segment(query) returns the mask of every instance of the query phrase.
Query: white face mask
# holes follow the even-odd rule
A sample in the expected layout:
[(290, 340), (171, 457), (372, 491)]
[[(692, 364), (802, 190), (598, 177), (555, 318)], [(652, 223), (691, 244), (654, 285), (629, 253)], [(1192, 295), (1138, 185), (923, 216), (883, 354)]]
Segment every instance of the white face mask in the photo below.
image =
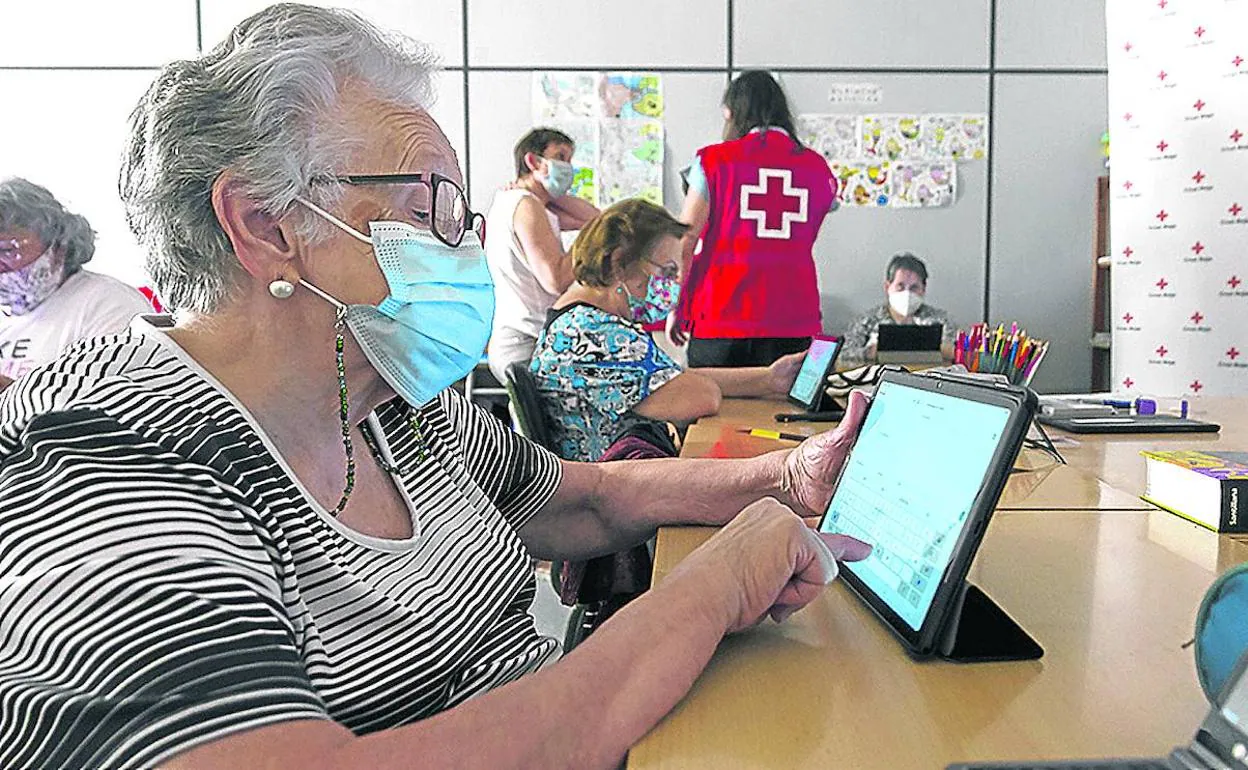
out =
[(41, 255), (28, 265), (21, 269), (0, 273), (0, 307), (4, 308), (4, 314), (18, 316), (30, 313), (56, 291), (64, 281), (64, 258), (50, 246)]
[(907, 289), (899, 292), (889, 292), (888, 298), (891, 309), (897, 314), (907, 318), (912, 316), (924, 305), (924, 300), (923, 296)]

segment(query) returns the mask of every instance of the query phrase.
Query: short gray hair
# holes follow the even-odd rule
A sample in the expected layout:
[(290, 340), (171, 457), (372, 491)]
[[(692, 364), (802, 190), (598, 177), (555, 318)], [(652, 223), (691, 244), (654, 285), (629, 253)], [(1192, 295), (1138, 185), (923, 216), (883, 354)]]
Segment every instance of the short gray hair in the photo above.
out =
[(93, 257), (95, 246), (95, 233), (85, 217), (70, 212), (45, 188), (20, 177), (11, 177), (0, 181), (0, 231), (19, 229), (29, 230), (37, 235), (45, 247), (59, 247), (64, 251), (66, 277), (76, 272)]
[[(312, 180), (333, 175), (354, 143), (340, 128), (339, 100), (344, 88), (368, 88), (371, 95), (396, 104), (427, 109), (433, 98), (432, 74), (439, 62), (429, 48), (401, 35), (385, 33), (352, 12), (286, 3), (269, 7), (238, 24), (226, 40), (200, 59), (174, 62), (164, 67), (131, 115), (129, 144), (119, 182), (130, 228), (147, 250), (147, 270), (162, 300), (175, 309), (211, 313), (228, 301), (242, 273), (230, 243), (210, 203), (213, 183), (227, 169), (237, 175), (246, 194), (259, 201), (266, 211), (280, 216), (301, 194), (327, 206), (341, 193), (336, 185), (309, 187)], [(302, 235), (321, 238), (326, 230), (305, 213), (297, 222)]]

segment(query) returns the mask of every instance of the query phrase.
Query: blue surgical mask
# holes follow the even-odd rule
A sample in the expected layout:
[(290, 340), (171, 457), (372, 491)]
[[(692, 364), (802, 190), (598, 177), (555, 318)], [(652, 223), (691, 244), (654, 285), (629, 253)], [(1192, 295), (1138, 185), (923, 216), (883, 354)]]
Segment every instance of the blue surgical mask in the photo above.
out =
[(635, 298), (629, 291), (626, 285), (622, 285), (628, 297), (628, 303), (633, 320), (648, 324), (656, 323), (665, 319), (677, 302), (680, 291), (679, 278), (651, 275), (648, 281), (645, 297)]
[(304, 280), (300, 284), (346, 312), (344, 321), (372, 365), (398, 395), (414, 406), (422, 406), (473, 370), (481, 358), (490, 334), (495, 306), (493, 284), (477, 233), (468, 231), (459, 247), (449, 247), (431, 233), (400, 221), (370, 221), (370, 238), (304, 199), (298, 201), (353, 236), (371, 245), (390, 292), (379, 305), (345, 304)]
[(571, 163), (555, 158), (544, 158), (547, 168), (546, 176), (540, 179), (541, 183), (552, 197), (557, 198), (564, 196), (573, 184), (575, 172)]

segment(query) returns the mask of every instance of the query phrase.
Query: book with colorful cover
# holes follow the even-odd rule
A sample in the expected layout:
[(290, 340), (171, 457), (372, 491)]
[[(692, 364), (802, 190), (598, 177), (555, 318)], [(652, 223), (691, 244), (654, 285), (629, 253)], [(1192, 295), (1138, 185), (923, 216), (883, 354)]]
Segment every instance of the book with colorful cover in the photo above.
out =
[(1248, 533), (1248, 513), (1242, 506), (1248, 503), (1248, 452), (1179, 450), (1175, 451), (1146, 451), (1141, 453), (1146, 459), (1147, 483), (1143, 499), (1182, 517), (1220, 533)]

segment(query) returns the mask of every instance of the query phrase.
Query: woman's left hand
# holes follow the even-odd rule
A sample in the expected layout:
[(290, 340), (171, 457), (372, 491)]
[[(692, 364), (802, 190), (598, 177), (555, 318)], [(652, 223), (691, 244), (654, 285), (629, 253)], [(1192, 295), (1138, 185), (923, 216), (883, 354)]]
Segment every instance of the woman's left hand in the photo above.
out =
[(767, 387), (770, 395), (777, 395), (782, 396), (788, 394), (808, 352), (804, 351), (783, 356), (767, 367)]
[(850, 394), (845, 416), (834, 430), (816, 435), (807, 439), (789, 453), (782, 470), (781, 487), (791, 506), (802, 516), (821, 516), (828, 505), (842, 466), (858, 435), (869, 402), (866, 394), (855, 391)]

